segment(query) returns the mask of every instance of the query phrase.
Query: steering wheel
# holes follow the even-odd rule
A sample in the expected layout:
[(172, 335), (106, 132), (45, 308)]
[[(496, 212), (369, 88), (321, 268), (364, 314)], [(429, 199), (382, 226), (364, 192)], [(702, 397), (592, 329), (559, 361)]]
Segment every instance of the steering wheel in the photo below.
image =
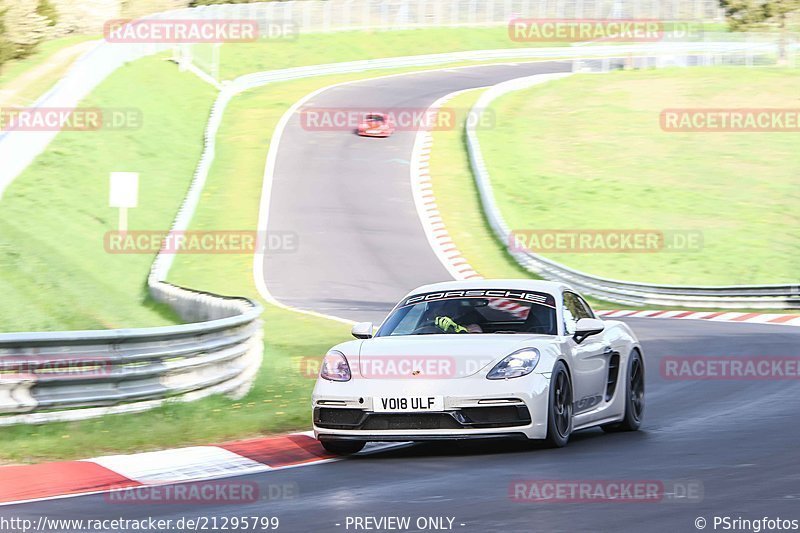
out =
[(425, 334), (446, 333), (439, 328), (431, 323), (430, 323), (419, 326), (411, 332), (412, 335), (417, 334)]

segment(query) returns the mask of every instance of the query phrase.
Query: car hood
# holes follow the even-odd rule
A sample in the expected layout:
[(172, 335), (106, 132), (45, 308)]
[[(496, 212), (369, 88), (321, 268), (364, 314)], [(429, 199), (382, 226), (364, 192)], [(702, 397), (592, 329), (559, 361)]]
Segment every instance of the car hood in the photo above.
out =
[(357, 369), (352, 369), (365, 379), (412, 379), (417, 378), (440, 379), (453, 379), (467, 377), (489, 369), (500, 360), (515, 351), (527, 347), (540, 347), (554, 342), (557, 337), (541, 335), (502, 334), (435, 334), (413, 336), (379, 337), (363, 341), (359, 351)]

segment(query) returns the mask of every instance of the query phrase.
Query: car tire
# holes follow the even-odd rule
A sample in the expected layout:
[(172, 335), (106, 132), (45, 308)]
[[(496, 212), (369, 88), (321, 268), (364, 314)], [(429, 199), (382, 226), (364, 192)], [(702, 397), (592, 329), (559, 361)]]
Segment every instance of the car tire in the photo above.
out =
[(551, 374), (548, 405), (546, 445), (553, 448), (559, 448), (567, 445), (573, 426), (573, 399), (571, 379), (566, 367), (562, 361), (558, 361), (555, 365)]
[(354, 454), (362, 450), (367, 442), (363, 441), (335, 440), (321, 440), (320, 442), (325, 450), (336, 455), (347, 455)]
[(645, 387), (644, 361), (639, 351), (635, 349), (630, 355), (626, 374), (625, 407), (624, 416), (621, 422), (601, 426), (604, 431), (612, 433), (614, 432), (635, 431), (639, 429), (644, 415), (645, 400), (644, 395)]

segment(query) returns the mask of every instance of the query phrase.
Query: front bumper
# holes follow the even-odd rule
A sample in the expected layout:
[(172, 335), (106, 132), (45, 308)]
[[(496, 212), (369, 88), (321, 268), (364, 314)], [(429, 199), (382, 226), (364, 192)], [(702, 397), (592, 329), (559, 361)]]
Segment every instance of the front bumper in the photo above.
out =
[(373, 131), (367, 130), (358, 130), (357, 133), (358, 135), (368, 137), (377, 137), (382, 138), (389, 137), (392, 133), (392, 131), (384, 130)]
[[(342, 439), (375, 441), (430, 440), (476, 438), (521, 437), (532, 439), (545, 439), (549, 388), (549, 375), (535, 374), (508, 380), (488, 380), (481, 376), (447, 380), (412, 380), (355, 379), (342, 383), (319, 379), (313, 395), (313, 425), (316, 437), (329, 440)], [(445, 408), (441, 411), (429, 411), (394, 413), (374, 412), (373, 403), (378, 397), (429, 396), (443, 396)]]
[(500, 433), (487, 433), (465, 434), (441, 435), (422, 433), (411, 433), (400, 435), (371, 434), (367, 433), (356, 435), (322, 434), (317, 437), (329, 441), (359, 441), (382, 442), (436, 441), (506, 439), (527, 440), (528, 436), (523, 432), (502, 432)]

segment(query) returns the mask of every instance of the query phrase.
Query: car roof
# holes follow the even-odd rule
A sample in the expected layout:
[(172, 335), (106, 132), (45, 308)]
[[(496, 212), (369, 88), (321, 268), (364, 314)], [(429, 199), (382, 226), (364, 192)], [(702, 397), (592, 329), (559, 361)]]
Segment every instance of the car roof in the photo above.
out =
[(525, 290), (548, 293), (558, 295), (564, 290), (572, 290), (569, 286), (563, 283), (540, 280), (520, 279), (475, 279), (473, 280), (460, 280), (436, 283), (420, 286), (413, 290), (408, 294), (416, 294), (430, 292), (449, 290), (476, 289), (494, 289), (517, 290)]

